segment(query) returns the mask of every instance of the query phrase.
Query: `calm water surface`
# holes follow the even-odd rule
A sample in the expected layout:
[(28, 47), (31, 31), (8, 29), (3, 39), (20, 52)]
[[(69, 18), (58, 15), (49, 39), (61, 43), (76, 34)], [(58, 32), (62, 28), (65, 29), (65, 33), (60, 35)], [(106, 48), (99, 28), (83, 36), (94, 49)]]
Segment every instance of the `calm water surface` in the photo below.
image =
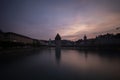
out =
[(61, 51), (57, 51), (53, 48), (51, 48), (46, 49), (29, 50), (19, 51), (15, 51), (7, 53), (1, 54), (0, 55), (0, 80), (120, 80), (120, 56), (119, 52), (109, 51), (83, 51), (72, 49), (61, 49)]

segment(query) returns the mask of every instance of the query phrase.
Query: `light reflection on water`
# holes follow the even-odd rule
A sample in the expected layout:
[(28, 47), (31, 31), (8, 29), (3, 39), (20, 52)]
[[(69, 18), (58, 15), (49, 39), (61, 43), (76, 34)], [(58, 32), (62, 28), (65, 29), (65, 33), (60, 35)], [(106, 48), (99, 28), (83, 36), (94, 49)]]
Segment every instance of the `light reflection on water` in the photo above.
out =
[(6, 80), (4, 79), (27, 80), (25, 79), (34, 80), (75, 80), (98, 80), (104, 80), (102, 79), (108, 80), (112, 79), (110, 80), (120, 79), (120, 56), (119, 52), (99, 51), (83, 51), (72, 49), (66, 49), (56, 50), (53, 48), (49, 48), (45, 49), (33, 50), (21, 51), (17, 51), (9, 53), (6, 53), (6, 55), (1, 55), (0, 58), (0, 69), (1, 79)]

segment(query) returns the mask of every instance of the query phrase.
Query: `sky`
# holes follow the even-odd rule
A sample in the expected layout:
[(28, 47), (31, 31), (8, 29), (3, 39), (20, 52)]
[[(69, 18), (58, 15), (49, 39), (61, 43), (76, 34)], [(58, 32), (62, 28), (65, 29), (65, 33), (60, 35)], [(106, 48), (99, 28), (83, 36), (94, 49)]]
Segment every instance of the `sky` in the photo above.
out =
[(75, 40), (83, 38), (83, 37), (85, 34), (89, 37), (87, 38), (92, 38), (96, 36), (104, 33), (107, 31), (113, 30), (114, 33), (116, 33), (120, 31), (116, 30), (115, 31), (112, 29), (115, 29), (120, 26), (120, 0), (0, 0), (0, 29), (5, 32), (13, 32), (27, 36), (33, 38), (37, 39), (48, 40), (49, 38), (54, 39), (54, 38), (58, 32), (62, 37), (62, 39)]

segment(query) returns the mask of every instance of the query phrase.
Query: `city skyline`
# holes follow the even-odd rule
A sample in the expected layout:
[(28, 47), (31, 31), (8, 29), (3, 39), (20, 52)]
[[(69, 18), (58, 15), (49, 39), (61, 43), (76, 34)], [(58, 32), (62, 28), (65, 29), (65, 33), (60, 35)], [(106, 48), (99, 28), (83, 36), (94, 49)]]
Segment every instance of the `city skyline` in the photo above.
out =
[[(120, 26), (120, 4), (119, 6), (120, 1), (118, 0), (56, 0), (16, 0), (1, 0), (0, 3), (0, 12), (1, 10), (0, 17), (0, 29), (6, 32), (13, 32), (21, 34), (34, 38), (39, 39), (43, 39), (48, 40), (49, 38), (54, 39), (54, 36), (58, 33), (64, 38), (62, 39), (76, 40), (82, 38), (83, 38), (84, 34), (91, 38), (91, 37), (95, 37), (97, 34), (98, 33), (100, 34), (105, 31), (115, 29)], [(114, 34), (116, 32), (115, 30)]]

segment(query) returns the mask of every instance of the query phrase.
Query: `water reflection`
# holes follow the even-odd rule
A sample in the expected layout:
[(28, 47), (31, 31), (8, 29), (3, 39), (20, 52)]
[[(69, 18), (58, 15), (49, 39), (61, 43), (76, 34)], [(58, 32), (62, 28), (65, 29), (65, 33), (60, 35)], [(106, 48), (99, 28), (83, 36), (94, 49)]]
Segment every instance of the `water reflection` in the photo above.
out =
[[(1, 77), (0, 80), (1, 80), (1, 78), (4, 78), (4, 80), (8, 80), (9, 79), (13, 80), (15, 77), (15, 80), (116, 80), (117, 77), (119, 80), (120, 80), (120, 56), (119, 52), (105, 51), (94, 51), (80, 50), (70, 49), (50, 48), (46, 48), (44, 49), (25, 51), (15, 51), (14, 54), (10, 55), (10, 52), (9, 55), (2, 56), (1, 54), (0, 59), (0, 71)], [(13, 60), (10, 60), (11, 59)], [(22, 79), (19, 79), (20, 78)]]
[(85, 59), (87, 60), (88, 56), (88, 51), (84, 51), (85, 55)]
[(61, 49), (59, 48), (55, 48), (55, 53), (56, 61), (59, 65), (60, 62), (61, 56)]

